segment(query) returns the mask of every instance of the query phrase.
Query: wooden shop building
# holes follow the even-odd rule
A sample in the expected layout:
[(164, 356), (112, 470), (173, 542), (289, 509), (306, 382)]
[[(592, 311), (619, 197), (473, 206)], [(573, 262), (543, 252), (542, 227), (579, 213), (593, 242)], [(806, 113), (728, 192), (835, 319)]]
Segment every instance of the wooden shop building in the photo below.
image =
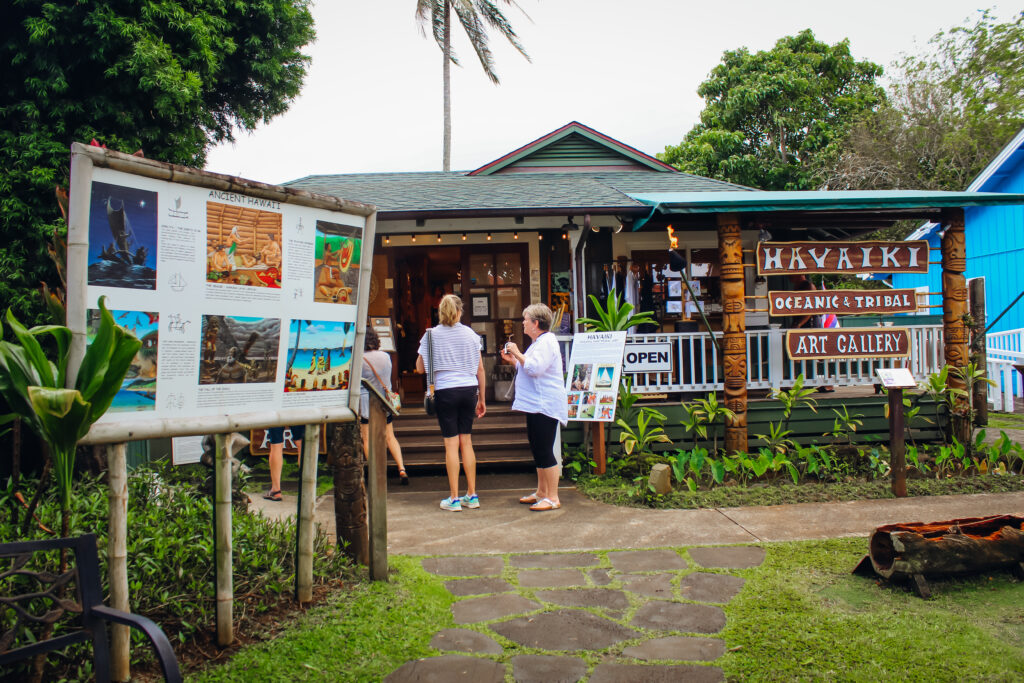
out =
[[(545, 302), (562, 315), (556, 332), (568, 349), (578, 318), (594, 313), (587, 295), (603, 298), (613, 289), (641, 310), (653, 311), (657, 323), (629, 331), (625, 369), (638, 393), (678, 400), (683, 395), (722, 391), (737, 417), (726, 429), (727, 448), (746, 451), (748, 440), (748, 393), (788, 386), (801, 373), (812, 387), (873, 384), (875, 367), (907, 365), (919, 380), (946, 364), (962, 365), (966, 359), (963, 207), (1024, 203), (1024, 195), (922, 191), (766, 192), (685, 173), (582, 124), (572, 122), (472, 171), (313, 175), (285, 185), (377, 205), (378, 213), (369, 309), (371, 317), (388, 321), (394, 338), (395, 378), (407, 405), (414, 405), (424, 390), (423, 376), (413, 373), (419, 339), (436, 318), (436, 307), (442, 293), (458, 293), (466, 304), (464, 321), (481, 335), (488, 385), (489, 422), (500, 424), (507, 373), (495, 351), (509, 338), (523, 345), (521, 311), (530, 302)], [(914, 312), (899, 339), (862, 335), (856, 359), (834, 359), (836, 340), (820, 333), (821, 354), (786, 347), (790, 324), (803, 315), (796, 283), (805, 275), (828, 272), (895, 272), (939, 261), (943, 267), (942, 292), (894, 301), (836, 303), (838, 313), (876, 314), (894, 310)], [(870, 254), (845, 243), (908, 218), (942, 224), (941, 252), (897, 253), (879, 243)], [(522, 430), (509, 415), (507, 429), (473, 439), (481, 461), (508, 459)], [(670, 226), (686, 265), (674, 271), (670, 263)], [(840, 316), (841, 330), (857, 324), (858, 318)], [(768, 293), (785, 291), (795, 295), (772, 301)], [(658, 353), (629, 353), (650, 348)]]

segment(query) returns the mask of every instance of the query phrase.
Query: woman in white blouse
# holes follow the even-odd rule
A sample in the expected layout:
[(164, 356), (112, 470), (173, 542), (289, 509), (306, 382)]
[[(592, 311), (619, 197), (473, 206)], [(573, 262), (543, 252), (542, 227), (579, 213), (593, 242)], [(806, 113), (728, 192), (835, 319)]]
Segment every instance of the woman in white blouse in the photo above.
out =
[(558, 495), (560, 468), (555, 452), (559, 426), (567, 423), (567, 400), (561, 351), (555, 335), (550, 330), (555, 315), (545, 304), (532, 304), (522, 311), (524, 332), (533, 341), (524, 354), (513, 341), (506, 344), (502, 352), (502, 358), (507, 361), (514, 361), (518, 369), (515, 384), (515, 399), (511, 409), (527, 413), (527, 434), (537, 470), (538, 482), (536, 491), (520, 499), (520, 503), (529, 504), (532, 511), (550, 511), (561, 507)]

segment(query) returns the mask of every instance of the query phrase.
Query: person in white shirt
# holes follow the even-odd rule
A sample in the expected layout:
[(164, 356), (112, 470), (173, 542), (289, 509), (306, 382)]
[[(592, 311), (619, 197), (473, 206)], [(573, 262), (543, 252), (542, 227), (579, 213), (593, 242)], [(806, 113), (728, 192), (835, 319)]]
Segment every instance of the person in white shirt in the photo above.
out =
[(533, 341), (524, 354), (514, 342), (507, 343), (502, 352), (502, 359), (516, 364), (518, 370), (515, 382), (515, 399), (511, 409), (527, 413), (527, 434), (537, 470), (538, 482), (536, 492), (520, 498), (520, 503), (530, 504), (530, 510), (537, 511), (555, 510), (561, 507), (558, 495), (558, 482), (560, 474), (559, 458), (555, 454), (559, 425), (567, 425), (568, 411), (561, 351), (556, 337), (550, 330), (554, 316), (550, 308), (543, 304), (532, 304), (522, 311), (524, 332)]
[[(447, 294), (442, 298), (438, 308), (440, 324), (427, 331), (431, 336), (431, 350), (428, 350), (427, 333), (421, 338), (416, 366), (418, 372), (428, 372), (433, 365), (436, 413), (445, 449), (446, 467), (450, 488), (450, 496), (441, 501), (440, 508), (451, 511), (461, 511), (463, 507), (480, 508), (480, 502), (476, 490), (476, 462), (471, 436), (474, 417), (479, 418), (485, 415), (485, 376), (480, 348), (480, 339), (476, 332), (459, 322), (463, 312), (462, 300), (454, 294)], [(458, 494), (460, 450), (467, 483), (467, 494), (460, 498)]]
[[(380, 338), (374, 330), (367, 328), (365, 333), (363, 363), (361, 378), (367, 380), (376, 387), (381, 394), (391, 389), (392, 360), (388, 353), (380, 350)], [(409, 479), (405, 469), (400, 445), (394, 433), (392, 413), (388, 411), (386, 415), (385, 439), (387, 447), (398, 468), (399, 480), (400, 485), (409, 485)], [(360, 428), (364, 452), (368, 457), (369, 433), (369, 409), (370, 393), (368, 388), (360, 382)]]

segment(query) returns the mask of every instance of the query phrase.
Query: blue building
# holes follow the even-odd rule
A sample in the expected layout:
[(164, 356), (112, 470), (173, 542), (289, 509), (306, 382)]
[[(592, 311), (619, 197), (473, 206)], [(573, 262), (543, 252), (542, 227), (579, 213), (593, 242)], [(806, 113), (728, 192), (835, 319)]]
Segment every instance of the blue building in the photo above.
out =
[[(985, 278), (987, 319), (990, 323), (1024, 291), (1024, 206), (1017, 205), (965, 207), (965, 224), (967, 264), (966, 278)], [(967, 188), (967, 192), (1024, 193), (1024, 129), (992, 160), (992, 161)], [(927, 274), (893, 274), (891, 283), (894, 288), (926, 288), (930, 292), (941, 292), (941, 265), (933, 264)], [(1024, 298), (1015, 304), (992, 328), (992, 333), (1024, 328)], [(940, 249), (940, 225), (927, 222), (908, 236), (907, 240), (926, 239), (934, 250)], [(939, 261), (938, 252), (934, 251), (930, 260)], [(930, 304), (940, 303), (938, 297), (931, 297)]]

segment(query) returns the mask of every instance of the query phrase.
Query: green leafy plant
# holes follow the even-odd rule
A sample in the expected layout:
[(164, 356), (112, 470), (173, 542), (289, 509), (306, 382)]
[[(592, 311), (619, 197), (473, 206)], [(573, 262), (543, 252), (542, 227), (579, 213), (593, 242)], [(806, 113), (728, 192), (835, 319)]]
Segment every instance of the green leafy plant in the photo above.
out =
[(974, 447), (975, 416), (977, 412), (974, 408), (973, 397), (975, 387), (979, 384), (986, 384), (995, 387), (995, 382), (987, 377), (985, 369), (972, 361), (961, 367), (956, 367), (951, 370), (952, 375), (965, 385), (963, 389), (955, 388), (956, 401), (951, 407), (951, 413), (955, 422), (960, 425), (960, 431), (965, 439), (965, 443), (970, 445), (972, 451)]
[(708, 431), (712, 432), (713, 440), (713, 447), (712, 452), (717, 454), (718, 450), (717, 441), (719, 432), (715, 425), (720, 421), (724, 422), (735, 418), (735, 413), (724, 405), (718, 402), (716, 393), (708, 393), (707, 398), (701, 399), (699, 398), (694, 401)]
[(858, 427), (863, 425), (862, 414), (856, 413), (852, 415), (848, 412), (848, 408), (844, 405), (839, 409), (832, 409), (836, 416), (834, 422), (832, 430), (823, 434), (823, 436), (831, 436), (835, 439), (845, 439), (848, 446), (853, 444), (853, 433), (855, 433)]
[(625, 453), (638, 459), (647, 456), (653, 455), (653, 444), (658, 443), (671, 443), (671, 439), (667, 435), (662, 426), (667, 417), (662, 413), (652, 408), (642, 407), (638, 415), (635, 426), (620, 418), (617, 422), (621, 429), (619, 439)]
[[(117, 325), (100, 297), (100, 324), (96, 336), (87, 349), (71, 389), (65, 388), (70, 351), (71, 331), (65, 326), (47, 325), (26, 329), (8, 309), (7, 320), (17, 342), (0, 341), (0, 393), (9, 406), (44, 442), (49, 450), (63, 511), (61, 530), (63, 536), (68, 534), (74, 458), (77, 443), (110, 406), (141, 343), (134, 335)], [(57, 363), (47, 359), (39, 338), (49, 335), (57, 346)]]
[(756, 438), (764, 441), (768, 450), (773, 453), (785, 453), (796, 445), (790, 437), (792, 430), (784, 429), (782, 421), (778, 424), (769, 422), (769, 434), (755, 434)]
[(817, 389), (804, 386), (805, 379), (803, 374), (799, 374), (790, 389), (778, 389), (773, 391), (771, 397), (777, 399), (783, 405), (783, 426), (787, 427), (793, 411), (798, 406), (805, 405), (816, 413), (816, 401), (812, 397)]
[(579, 318), (577, 322), (584, 325), (588, 331), (622, 331), (627, 330), (632, 326), (656, 322), (650, 312), (642, 312), (634, 314), (634, 306), (629, 303), (624, 303), (617, 291), (613, 291), (607, 297), (605, 306), (602, 306), (598, 298), (594, 295), (589, 296), (598, 317), (594, 318), (585, 317)]

